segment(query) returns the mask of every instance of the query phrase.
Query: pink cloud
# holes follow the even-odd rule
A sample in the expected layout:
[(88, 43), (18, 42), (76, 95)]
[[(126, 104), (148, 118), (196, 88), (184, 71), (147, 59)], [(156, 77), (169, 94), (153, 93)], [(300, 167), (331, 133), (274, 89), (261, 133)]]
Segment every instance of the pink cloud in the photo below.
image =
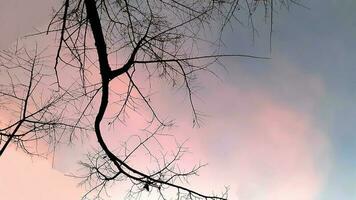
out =
[[(321, 178), (316, 167), (317, 163), (314, 162), (313, 153), (314, 149), (308, 145), (320, 146), (319, 140), (313, 140), (313, 134), (319, 134), (310, 125), (303, 115), (267, 102), (260, 107), (252, 121), (251, 129), (241, 135), (236, 137), (236, 145), (241, 147), (235, 150), (235, 154), (232, 159), (237, 163), (237, 177), (238, 187), (241, 192), (241, 200), (244, 195), (259, 194), (259, 199), (275, 200), (290, 199), (314, 199), (320, 188)], [(266, 192), (259, 192), (261, 190)]]
[[(188, 154), (182, 165), (187, 168), (200, 161), (209, 162), (209, 166), (201, 170), (201, 176), (197, 179), (193, 179), (191, 185), (200, 190), (210, 192), (213, 187), (215, 191), (221, 191), (223, 185), (230, 185), (230, 198), (248, 200), (311, 200), (315, 199), (322, 186), (325, 172), (321, 167), (316, 158), (320, 155), (324, 156), (328, 149), (328, 140), (313, 123), (312, 114), (307, 111), (314, 106), (323, 95), (323, 84), (316, 76), (307, 75), (289, 66), (281, 68), (275, 66), (268, 75), (273, 86), (278, 86), (277, 90), (289, 95), (293, 93), (292, 97), (301, 101), (304, 109), (299, 110), (275, 98), (271, 91), (256, 87), (242, 88), (232, 87), (228, 85), (218, 86), (207, 82), (209, 93), (202, 97), (206, 105), (202, 105), (197, 100), (198, 108), (209, 114), (204, 120), (204, 128), (191, 130), (191, 119), (189, 113), (189, 107), (179, 95), (172, 98), (172, 94), (166, 91), (154, 101), (153, 106), (159, 110), (163, 117), (174, 113), (179, 126), (169, 133), (174, 134), (181, 142), (187, 137), (191, 138), (187, 144), (194, 154)], [(49, 163), (45, 161), (33, 163), (18, 152), (8, 151), (6, 159), (0, 160), (0, 193), (5, 193), (7, 199), (20, 199), (24, 196), (28, 199), (79, 199), (81, 192), (75, 185), (77, 180), (66, 177), (62, 174), (52, 169)], [(103, 126), (105, 137), (111, 147), (116, 148), (132, 134), (137, 132), (137, 127), (144, 127), (141, 116), (133, 114), (128, 122), (131, 128), (118, 127), (116, 131)], [(75, 155), (78, 160), (83, 152), (78, 153), (78, 147), (72, 149), (63, 147), (56, 160), (63, 169), (72, 169), (74, 161), (66, 155)], [(175, 148), (175, 143), (162, 140), (163, 146), (168, 145), (167, 149)], [(119, 91), (123, 89), (117, 80), (114, 89)], [(141, 163), (148, 164), (141, 158), (136, 160), (139, 167)], [(136, 144), (140, 141), (129, 141)], [(36, 179), (36, 185), (32, 184)]]
[(234, 79), (242, 80), (242, 85), (230, 85), (225, 83), (221, 85), (212, 84), (211, 80), (200, 83), (208, 88), (199, 94), (201, 101), (197, 100), (198, 109), (203, 110), (206, 114), (202, 128), (191, 130), (190, 118), (183, 111), (188, 108), (182, 104), (182, 98), (173, 98), (167, 94), (159, 97), (167, 113), (178, 113), (177, 117), (178, 127), (171, 132), (181, 139), (187, 137), (191, 138), (187, 144), (193, 154), (186, 155), (190, 158), (182, 164), (186, 167), (200, 161), (209, 163), (208, 167), (202, 169), (198, 178), (192, 180), (191, 185), (208, 193), (213, 189), (216, 192), (222, 191), (225, 184), (230, 186), (230, 198), (244, 200), (313, 200), (318, 197), (328, 173), (330, 148), (327, 136), (315, 122), (314, 109), (325, 96), (323, 81), (317, 76), (308, 74), (280, 58), (262, 80), (254, 80), (240, 68), (236, 70), (242, 73), (235, 73)]
[(328, 139), (313, 123), (312, 115), (307, 112), (300, 112), (273, 98), (268, 94), (259, 90), (251, 91), (245, 91), (234, 88), (221, 89), (214, 92), (215, 98), (207, 101), (219, 102), (216, 97), (223, 98), (225, 103), (214, 106), (213, 110), (219, 110), (215, 116), (206, 120), (208, 125), (198, 132), (194, 140), (202, 149), (195, 149), (192, 151), (203, 155), (208, 160), (210, 165), (203, 172), (202, 177), (207, 180), (214, 180), (214, 183), (202, 183), (207, 188), (215, 188), (220, 185), (230, 185), (230, 199), (257, 200), (315, 200), (320, 191), (327, 171), (327, 166), (322, 165), (327, 161), (328, 145)]
[(60, 200), (64, 199), (71, 200), (75, 200), (80, 199), (83, 194), (83, 189), (77, 187), (78, 180), (68, 177), (52, 168), (49, 162), (45, 160), (33, 159), (33, 160), (19, 151), (15, 151), (13, 148), (9, 149), (0, 160), (0, 193), (1, 199), (23, 200), (28, 199), (45, 200), (49, 199), (54, 200)]

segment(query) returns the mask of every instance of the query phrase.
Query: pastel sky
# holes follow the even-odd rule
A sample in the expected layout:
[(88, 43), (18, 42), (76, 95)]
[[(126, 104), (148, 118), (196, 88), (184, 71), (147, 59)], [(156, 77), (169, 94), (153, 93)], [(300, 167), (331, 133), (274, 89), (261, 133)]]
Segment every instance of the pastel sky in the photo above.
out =
[[(190, 114), (177, 107), (184, 101), (184, 96), (177, 98), (171, 96), (177, 92), (165, 92), (157, 94), (157, 104), (163, 113), (173, 113), (178, 125), (172, 132), (180, 139), (189, 137), (188, 145), (192, 154), (187, 155), (189, 163), (202, 161), (210, 164), (201, 170), (199, 177), (192, 179), (191, 184), (200, 191), (222, 191), (227, 184), (230, 188), (229, 199), (237, 200), (343, 200), (356, 199), (356, 134), (354, 134), (356, 117), (356, 55), (356, 0), (309, 0), (304, 2), (309, 9), (294, 6), (288, 11), (279, 11), (275, 15), (273, 39), (273, 49), (270, 55), (268, 43), (262, 35), (252, 42), (251, 33), (239, 27), (232, 31), (227, 31), (224, 37), (228, 44), (225, 52), (245, 53), (271, 56), (271, 60), (235, 59), (224, 59), (227, 70), (217, 69), (220, 80), (210, 76), (202, 76), (198, 83), (203, 87), (199, 92), (198, 107), (207, 115), (201, 128), (191, 128)], [(0, 199), (11, 200), (79, 199), (86, 189), (75, 186), (78, 181), (65, 175), (78, 168), (76, 164), (84, 152), (80, 143), (78, 146), (60, 147), (52, 169), (51, 159), (47, 160), (26, 157), (12, 147), (0, 160)], [(18, 37), (33, 31), (35, 27), (41, 27), (47, 23), (51, 7), (55, 1), (39, 0), (32, 1), (18, 0), (0, 0), (0, 23), (3, 27), (0, 32), (0, 49), (7, 49)], [(120, 186), (113, 188), (112, 194), (120, 193)], [(263, 20), (255, 22), (263, 27)]]

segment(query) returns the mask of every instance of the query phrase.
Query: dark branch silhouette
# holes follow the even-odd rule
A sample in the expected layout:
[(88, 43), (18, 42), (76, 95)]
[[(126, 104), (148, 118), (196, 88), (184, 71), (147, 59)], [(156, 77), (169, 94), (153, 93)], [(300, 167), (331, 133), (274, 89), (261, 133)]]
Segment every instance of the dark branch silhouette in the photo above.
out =
[[(8, 112), (13, 120), (0, 124), (0, 157), (12, 142), (31, 155), (40, 155), (32, 145), (43, 139), (54, 152), (56, 145), (63, 143), (72, 143), (78, 137), (94, 133), (99, 146), (95, 153), (89, 153), (86, 159), (80, 162), (86, 173), (72, 176), (83, 179), (81, 183), (91, 186), (82, 199), (93, 198), (99, 199), (109, 185), (118, 181), (127, 182), (132, 186), (126, 198), (138, 198), (141, 193), (155, 191), (161, 200), (171, 198), (172, 194), (166, 194), (173, 189), (175, 198), (191, 200), (204, 199), (220, 200), (228, 198), (227, 189), (219, 195), (202, 193), (187, 186), (188, 178), (197, 174), (200, 168), (206, 165), (200, 164), (187, 171), (180, 169), (179, 162), (187, 150), (184, 145), (178, 144), (175, 152), (169, 156), (165, 153), (157, 154), (153, 149), (163, 146), (159, 140), (163, 137), (173, 137), (166, 133), (173, 124), (173, 120), (163, 119), (151, 100), (150, 86), (141, 86), (143, 79), (160, 80), (186, 92), (191, 110), (193, 126), (200, 126), (203, 115), (196, 106), (194, 83), (198, 74), (205, 72), (215, 74), (211, 67), (217, 64), (226, 57), (249, 59), (268, 59), (268, 57), (238, 53), (226, 54), (218, 52), (223, 45), (222, 35), (227, 26), (237, 22), (251, 27), (253, 38), (257, 32), (254, 24), (255, 14), (261, 9), (270, 26), (270, 48), (272, 48), (273, 17), (276, 7), (289, 7), (292, 2), (297, 5), (301, 3), (291, 0), (189, 0), (185, 1), (167, 0), (64, 0), (62, 5), (54, 14), (46, 30), (31, 36), (58, 33), (57, 41), (58, 45), (52, 58), (53, 65), (44, 64), (48, 57), (43, 51), (39, 52), (37, 48), (30, 53), (24, 48), (17, 47), (11, 51), (1, 51), (0, 56), (0, 67), (9, 75), (6, 84), (0, 84), (0, 108), (5, 111), (5, 107), (14, 108)], [(112, 148), (106, 140), (104, 128), (125, 123), (126, 117), (134, 113), (140, 113), (145, 117), (147, 126), (142, 130), (147, 136), (131, 135), (139, 140), (134, 146), (123, 143), (122, 151)], [(144, 170), (130, 162), (143, 151), (151, 159), (155, 161), (158, 167), (148, 170)], [(213, 35), (218, 34), (216, 41), (204, 39), (204, 35)], [(121, 91), (114, 88), (117, 81), (125, 88)], [(119, 56), (121, 62), (115, 61)], [(18, 77), (21, 72), (24, 77)]]

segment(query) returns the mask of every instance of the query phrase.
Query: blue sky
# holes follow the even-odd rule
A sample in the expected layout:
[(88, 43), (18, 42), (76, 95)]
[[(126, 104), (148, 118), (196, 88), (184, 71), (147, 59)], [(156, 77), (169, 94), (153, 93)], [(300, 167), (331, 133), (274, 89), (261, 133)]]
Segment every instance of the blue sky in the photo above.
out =
[[(346, 199), (356, 199), (356, 135), (355, 131), (356, 109), (355, 103), (356, 97), (356, 12), (356, 1), (350, 0), (337, 1), (333, 0), (311, 0), (303, 2), (309, 9), (293, 6), (289, 11), (283, 10), (275, 14), (273, 40), (272, 61), (264, 62), (259, 62), (248, 60), (240, 61), (243, 73), (253, 77), (253, 80), (245, 77), (233, 81), (235, 85), (242, 85), (260, 87), (264, 88), (280, 101), (310, 114), (313, 118), (313, 122), (329, 139), (330, 149), (319, 166), (320, 171), (326, 171), (322, 189), (319, 194), (317, 199), (323, 200)], [(282, 59), (288, 63), (292, 63), (306, 75), (319, 77), (323, 85), (324, 94), (313, 106), (305, 105), (305, 94), (301, 91), (308, 90), (309, 85), (300, 82), (301, 88), (295, 88), (288, 79), (275, 81), (283, 72), (274, 72), (274, 75), (269, 75), (271, 68)], [(228, 50), (241, 52), (241, 48), (256, 55), (261, 55), (261, 53), (268, 52), (264, 37), (257, 38), (255, 42), (238, 40), (235, 32), (227, 35), (230, 40), (234, 40), (234, 48)], [(242, 72), (235, 70), (230, 70), (236, 73)], [(241, 34), (247, 36), (248, 31)], [(287, 85), (287, 89), (283, 89), (283, 85)]]
[(272, 57), (280, 53), (290, 62), (295, 63), (305, 71), (320, 76), (325, 86), (325, 96), (315, 108), (315, 117), (319, 126), (330, 138), (331, 151), (329, 156), (331, 160), (329, 174), (325, 181), (325, 185), (320, 193), (319, 200), (352, 199), (356, 198), (356, 175), (355, 171), (356, 163), (356, 135), (355, 131), (356, 109), (355, 103), (356, 91), (356, 42), (355, 38), (356, 30), (356, 1), (348, 0), (338, 1), (332, 0), (322, 1), (309, 1), (305, 4), (311, 9), (309, 10), (298, 8), (291, 9), (290, 12), (279, 15), (275, 27), (276, 31), (273, 42), (274, 47)]

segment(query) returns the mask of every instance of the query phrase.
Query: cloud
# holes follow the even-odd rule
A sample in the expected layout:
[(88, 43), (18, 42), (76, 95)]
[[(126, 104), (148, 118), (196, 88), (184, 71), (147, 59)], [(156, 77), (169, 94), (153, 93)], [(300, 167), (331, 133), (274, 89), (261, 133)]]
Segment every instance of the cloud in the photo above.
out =
[[(263, 82), (253, 83), (253, 87), (241, 88), (235, 85), (230, 85), (219, 88), (210, 87), (209, 92), (214, 95), (207, 97), (206, 102), (216, 102), (208, 108), (213, 114), (206, 122), (207, 126), (200, 130), (196, 139), (201, 138), (197, 142), (203, 143), (201, 153), (207, 158), (210, 164), (206, 173), (201, 176), (207, 175), (217, 184), (230, 184), (232, 199), (251, 200), (315, 200), (323, 187), (323, 182), (328, 171), (328, 162), (329, 144), (327, 136), (316, 126), (313, 111), (324, 94), (322, 81), (317, 77), (306, 73), (284, 62), (275, 63), (277, 65), (283, 63), (284, 68), (280, 66), (273, 66), (266, 75), (270, 77), (258, 80)], [(209, 187), (216, 187), (211, 183)]]
[(193, 185), (202, 185), (205, 190), (209, 192), (208, 188), (221, 192), (223, 185), (230, 185), (230, 199), (253, 200), (315, 200), (323, 185), (323, 181), (327, 172), (327, 167), (324, 162), (328, 152), (328, 141), (325, 135), (313, 125), (311, 117), (306, 113), (301, 113), (283, 104), (278, 103), (266, 94), (255, 92), (237, 91), (233, 89), (219, 91), (214, 91), (217, 96), (225, 95), (225, 102), (215, 108), (221, 111), (212, 119), (208, 119), (207, 125), (195, 133), (191, 138), (192, 151), (205, 161), (209, 162), (209, 166), (202, 170), (199, 179)]
[[(230, 83), (218, 86), (211, 82), (201, 82), (208, 89), (199, 94), (205, 102), (196, 101), (199, 109), (210, 115), (205, 118), (204, 125), (201, 129), (191, 130), (191, 118), (187, 117), (187, 105), (183, 105), (183, 98), (174, 98), (170, 92), (158, 97), (155, 107), (167, 113), (175, 113), (180, 126), (172, 131), (179, 139), (187, 137), (191, 138), (187, 145), (191, 147), (192, 154), (187, 155), (189, 162), (182, 165), (186, 166), (200, 160), (208, 162), (209, 166), (201, 170), (200, 177), (192, 180), (191, 185), (200, 190), (210, 192), (213, 187), (215, 191), (220, 191), (221, 185), (230, 185), (230, 198), (244, 200), (314, 200), (320, 192), (326, 172), (323, 160), (328, 152), (328, 139), (314, 123), (312, 110), (323, 96), (323, 82), (317, 76), (307, 73), (279, 57), (268, 70), (258, 76), (240, 68), (230, 73), (233, 78), (240, 81), (244, 86), (234, 83)], [(7, 159), (0, 160), (0, 192), (9, 195), (7, 199), (22, 199), (25, 195), (26, 199), (52, 199), (56, 197), (60, 199), (79, 199), (80, 190), (75, 187), (76, 180), (71, 179), (56, 171), (45, 161), (33, 163), (18, 152), (8, 151)], [(64, 162), (62, 168), (72, 168), (64, 163), (73, 163), (66, 155), (74, 155), (77, 149), (66, 149), (60, 153), (57, 162)], [(106, 135), (110, 144), (115, 145), (114, 138), (120, 138), (124, 135), (120, 128), (120, 135)], [(134, 126), (139, 124), (133, 116)]]
[(28, 199), (45, 200), (49, 199), (54, 200), (60, 200), (64, 199), (71, 200), (75, 200), (80, 199), (83, 194), (83, 189), (77, 187), (78, 180), (68, 177), (61, 173), (51, 168), (51, 166), (47, 160), (33, 159), (33, 160), (19, 151), (15, 151), (13, 148), (9, 148), (0, 160), (0, 189), (1, 199), (23, 200)]
[[(213, 189), (217, 192), (222, 190), (224, 185), (230, 185), (230, 198), (244, 200), (313, 200), (317, 198), (321, 191), (328, 173), (330, 148), (327, 136), (316, 123), (315, 110), (325, 96), (323, 81), (318, 76), (311, 74), (281, 58), (273, 62), (273, 66), (268, 69), (259, 77), (238, 67), (229, 74), (240, 81), (241, 85), (232, 82), (221, 85), (203, 82), (207, 89), (200, 93), (200, 98), (205, 101), (200, 104), (198, 103), (200, 109), (209, 115), (204, 120), (204, 124), (202, 128), (191, 131), (185, 118), (181, 124), (173, 133), (182, 134), (190, 138), (189, 145), (194, 158), (190, 163), (201, 161), (210, 163), (206, 168), (202, 169), (199, 177), (192, 180), (191, 185), (198, 186), (208, 193)], [(166, 107), (178, 109), (173, 104)]]

